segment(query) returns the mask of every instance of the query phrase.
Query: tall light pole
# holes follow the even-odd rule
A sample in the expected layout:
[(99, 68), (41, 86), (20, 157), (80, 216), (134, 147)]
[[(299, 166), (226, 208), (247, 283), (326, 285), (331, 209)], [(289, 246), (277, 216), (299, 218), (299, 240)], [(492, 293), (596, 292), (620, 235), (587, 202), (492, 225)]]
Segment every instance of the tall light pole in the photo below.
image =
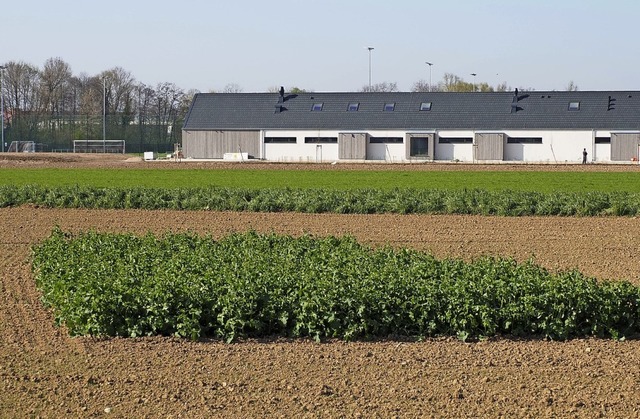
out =
[(0, 133), (1, 149), (4, 153), (4, 145), (5, 143), (4, 138), (4, 126), (5, 122), (4, 113), (4, 103), (3, 84), (3, 80), (4, 70), (8, 67), (4, 66), (0, 66), (0, 113), (1, 117), (0, 122)]
[(371, 80), (371, 51), (374, 50), (374, 47), (367, 47), (367, 48), (369, 52), (369, 92), (371, 92), (371, 85), (372, 87)]
[(429, 62), (425, 62), (429, 67), (429, 76), (430, 74), (429, 81), (429, 92), (431, 92), (432, 88), (432, 69), (433, 63)]
[(103, 77), (103, 154), (106, 153), (106, 77)]
[(470, 74), (474, 77), (473, 86), (473, 92), (477, 91), (476, 90), (476, 78), (477, 74), (476, 73), (472, 73)]

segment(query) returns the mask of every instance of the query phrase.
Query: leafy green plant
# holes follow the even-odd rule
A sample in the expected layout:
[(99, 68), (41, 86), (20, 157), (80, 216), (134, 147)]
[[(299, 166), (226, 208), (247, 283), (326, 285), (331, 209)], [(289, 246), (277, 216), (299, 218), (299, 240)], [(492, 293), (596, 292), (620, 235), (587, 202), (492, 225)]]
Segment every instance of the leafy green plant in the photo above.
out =
[(309, 213), (371, 214), (378, 213), (466, 214), (512, 216), (637, 216), (640, 209), (640, 194), (622, 192), (548, 193), (503, 190), (497, 191), (474, 189), (447, 190), (394, 188), (390, 189), (352, 189), (348, 190), (275, 188), (260, 189), (222, 188), (217, 187), (201, 188), (154, 189), (148, 188), (103, 188), (79, 186), (60, 187), (22, 186), (0, 186), (0, 207), (29, 204), (48, 207), (108, 209), (112, 208), (147, 209), (278, 212), (291, 211)]
[(293, 337), (356, 339), (402, 335), (416, 337), (444, 335), (457, 336), (463, 340), (500, 334), (520, 336), (539, 335), (554, 339), (588, 336), (621, 338), (639, 332), (640, 290), (628, 282), (599, 282), (574, 271), (553, 274), (530, 261), (519, 264), (510, 259), (484, 257), (470, 263), (455, 259), (438, 260), (429, 254), (408, 249), (372, 248), (360, 244), (352, 237), (296, 237), (250, 232), (232, 234), (219, 240), (192, 234), (136, 235), (89, 232), (74, 235), (55, 229), (47, 239), (33, 248), (33, 271), (45, 303), (53, 308), (57, 321), (66, 325), (72, 334), (118, 336), (173, 335), (194, 339), (207, 336), (233, 340), (239, 337), (279, 335)]

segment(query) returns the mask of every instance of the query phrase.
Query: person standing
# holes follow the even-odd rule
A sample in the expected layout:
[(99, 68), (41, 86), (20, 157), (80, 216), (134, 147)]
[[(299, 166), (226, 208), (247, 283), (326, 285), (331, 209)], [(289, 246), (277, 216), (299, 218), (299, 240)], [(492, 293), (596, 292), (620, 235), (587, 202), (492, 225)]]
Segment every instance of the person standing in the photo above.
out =
[(584, 148), (582, 154), (582, 164), (586, 164), (587, 162), (587, 156), (588, 154), (586, 148)]

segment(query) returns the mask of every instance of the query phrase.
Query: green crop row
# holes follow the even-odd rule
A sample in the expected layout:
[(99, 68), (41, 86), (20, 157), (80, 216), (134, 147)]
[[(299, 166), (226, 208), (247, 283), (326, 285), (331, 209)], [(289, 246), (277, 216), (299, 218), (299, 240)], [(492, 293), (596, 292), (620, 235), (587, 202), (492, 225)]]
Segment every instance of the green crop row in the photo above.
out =
[(351, 237), (296, 237), (250, 232), (233, 234), (218, 240), (193, 234), (136, 235), (88, 232), (74, 235), (55, 229), (47, 239), (33, 248), (33, 271), (45, 303), (53, 308), (57, 321), (66, 325), (72, 335), (118, 336), (175, 335), (189, 338), (216, 337), (230, 341), (239, 337), (275, 336), (352, 339), (398, 336), (419, 337), (452, 335), (463, 339), (499, 335), (524, 336), (543, 336), (554, 339), (588, 336), (621, 338), (638, 332), (640, 325), (640, 289), (625, 281), (598, 281), (574, 271), (551, 273), (530, 261), (520, 264), (511, 259), (482, 258), (470, 263), (455, 259), (438, 260), (428, 253), (405, 249), (373, 248), (360, 244)]
[(34, 185), (16, 186), (0, 186), (0, 207), (16, 206), (29, 204), (47, 207), (115, 209), (161, 209), (274, 212), (333, 213), (368, 214), (376, 213), (467, 214), (513, 216), (541, 215), (546, 216), (634, 216), (640, 214), (640, 194), (624, 192), (552, 192), (546, 193), (527, 191), (492, 191), (477, 189), (450, 190), (397, 188), (388, 190), (374, 189), (335, 190), (331, 189), (254, 189), (213, 187), (165, 189), (153, 188), (106, 188), (75, 186), (69, 187), (46, 187)]

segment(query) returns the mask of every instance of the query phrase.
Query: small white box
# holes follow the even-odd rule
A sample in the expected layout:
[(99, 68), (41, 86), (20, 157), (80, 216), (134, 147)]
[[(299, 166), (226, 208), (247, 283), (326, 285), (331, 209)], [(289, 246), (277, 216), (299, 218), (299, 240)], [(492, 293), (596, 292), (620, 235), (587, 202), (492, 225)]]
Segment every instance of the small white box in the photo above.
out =
[(223, 158), (223, 160), (236, 161), (243, 161), (248, 160), (248, 153), (243, 152), (241, 153), (237, 152), (239, 153), (224, 153)]

